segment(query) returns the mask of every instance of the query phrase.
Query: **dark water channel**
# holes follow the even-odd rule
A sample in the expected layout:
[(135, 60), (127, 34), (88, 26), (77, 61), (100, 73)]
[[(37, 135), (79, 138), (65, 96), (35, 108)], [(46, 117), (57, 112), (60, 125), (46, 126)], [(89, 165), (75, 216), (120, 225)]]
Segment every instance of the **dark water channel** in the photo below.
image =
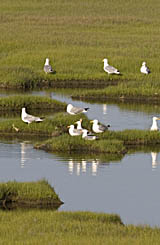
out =
[[(19, 141), (13, 140), (8, 141), (0, 140), (0, 181), (8, 181), (12, 180), (21, 181), (35, 181), (43, 178), (47, 179), (55, 189), (64, 203), (59, 210), (87, 210), (99, 212), (116, 213), (120, 215), (124, 223), (131, 224), (148, 224), (152, 226), (160, 226), (160, 197), (159, 193), (160, 179), (160, 147), (156, 149), (149, 149), (132, 154), (128, 154), (121, 159), (116, 159), (116, 156), (109, 159), (104, 156), (86, 155), (62, 155), (50, 154), (39, 150), (33, 149), (33, 144), (29, 141)], [(87, 115), (91, 119), (98, 118), (102, 123), (111, 124), (111, 130), (119, 130), (136, 128), (141, 129), (147, 129), (151, 126), (152, 116), (160, 114), (158, 106), (144, 105), (119, 104), (107, 103), (102, 104), (94, 103), (93, 104), (80, 101), (73, 101), (65, 95), (58, 93), (54, 92), (33, 92), (42, 95), (46, 95), (51, 97), (69, 103), (71, 102), (77, 106), (91, 107)]]

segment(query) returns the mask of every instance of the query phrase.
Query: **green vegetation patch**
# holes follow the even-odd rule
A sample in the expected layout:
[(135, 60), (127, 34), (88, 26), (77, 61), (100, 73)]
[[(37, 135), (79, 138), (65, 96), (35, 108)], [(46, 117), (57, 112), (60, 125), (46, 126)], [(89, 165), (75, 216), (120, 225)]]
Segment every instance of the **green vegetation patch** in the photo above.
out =
[(153, 132), (145, 130), (125, 130), (123, 131), (108, 131), (100, 135), (98, 135), (99, 139), (92, 141), (88, 141), (84, 139), (83, 140), (81, 136), (76, 136), (74, 137), (67, 134), (62, 135), (62, 136), (39, 143), (35, 144), (35, 148), (41, 149), (52, 152), (60, 151), (69, 152), (93, 152), (102, 153), (119, 154), (123, 154), (125, 153), (131, 148), (138, 145), (153, 145), (160, 144), (160, 133), (158, 132)]
[(43, 204), (46, 205), (58, 205), (62, 204), (62, 203), (58, 196), (55, 192), (53, 188), (50, 186), (48, 182), (44, 180), (39, 180), (41, 181), (33, 182), (21, 182), (12, 181), (5, 183), (0, 183), (0, 201), (1, 207), (7, 207), (8, 204), (18, 205), (33, 206), (39, 205), (43, 206)]
[[(84, 123), (83, 123), (85, 127), (89, 127), (90, 125), (89, 121), (85, 115), (77, 115), (73, 116), (68, 114), (68, 113), (63, 112), (65, 113), (57, 113), (51, 117), (51, 115), (49, 118), (45, 118), (43, 122), (39, 122), (39, 123), (34, 122), (30, 124), (24, 123), (20, 118), (15, 120), (15, 119), (0, 121), (0, 132), (2, 136), (8, 135), (13, 136), (11, 135), (16, 135), (16, 137), (27, 136), (47, 136), (47, 137), (52, 136), (59, 136), (68, 131), (67, 126), (73, 124), (81, 118), (83, 119)], [(34, 110), (34, 114), (36, 115), (36, 113)]]
[(97, 244), (95, 245), (108, 244), (114, 245), (117, 244), (121, 245), (128, 244), (142, 244), (146, 245), (151, 244), (159, 244), (160, 236), (160, 228), (152, 228), (148, 226), (143, 226), (123, 225), (119, 216), (114, 214), (110, 214), (87, 212), (60, 212), (48, 210), (30, 210), (26, 211), (16, 210), (15, 211), (9, 212), (0, 211), (0, 224), (1, 244), (23, 244), (24, 242), (30, 244), (37, 244), (41, 245), (48, 244), (60, 244), (64, 245), (68, 244), (73, 245), (77, 244), (78, 245), (85, 244), (90, 245)]
[(61, 110), (65, 110), (66, 104), (62, 102), (57, 101), (47, 97), (38, 96), (22, 95), (18, 95), (16, 96), (12, 96), (0, 98), (0, 110), (4, 111), (4, 110), (8, 111), (12, 111), (21, 109), (24, 107), (26, 107), (28, 109), (40, 109), (38, 110), (51, 109), (57, 111)]

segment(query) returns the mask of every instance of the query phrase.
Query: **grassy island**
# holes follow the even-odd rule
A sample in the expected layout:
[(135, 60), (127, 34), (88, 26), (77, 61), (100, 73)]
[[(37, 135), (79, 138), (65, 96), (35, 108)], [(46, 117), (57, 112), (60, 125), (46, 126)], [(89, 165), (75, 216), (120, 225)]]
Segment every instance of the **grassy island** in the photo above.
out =
[(19, 207), (45, 207), (49, 206), (58, 207), (63, 203), (55, 192), (53, 188), (49, 185), (47, 181), (43, 180), (35, 182), (19, 182), (13, 181), (15, 182), (0, 183), (0, 206), (1, 208), (5, 208), (12, 207), (10, 208)]

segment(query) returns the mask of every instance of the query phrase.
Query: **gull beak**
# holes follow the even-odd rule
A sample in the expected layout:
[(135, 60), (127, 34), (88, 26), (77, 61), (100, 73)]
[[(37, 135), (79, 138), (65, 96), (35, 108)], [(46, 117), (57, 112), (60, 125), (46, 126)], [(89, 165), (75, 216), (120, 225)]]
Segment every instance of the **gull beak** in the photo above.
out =
[(93, 123), (93, 119), (92, 121), (89, 122), (92, 123)]
[(67, 126), (67, 128), (70, 128), (70, 126)]
[(81, 122), (84, 120), (81, 118), (80, 121)]

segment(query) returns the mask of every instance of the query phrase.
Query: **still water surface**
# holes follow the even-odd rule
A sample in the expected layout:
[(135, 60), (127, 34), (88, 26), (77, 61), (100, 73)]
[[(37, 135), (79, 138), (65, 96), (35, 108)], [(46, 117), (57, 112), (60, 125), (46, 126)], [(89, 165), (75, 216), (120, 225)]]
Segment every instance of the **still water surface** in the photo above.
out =
[(6, 143), (0, 143), (0, 181), (9, 181), (13, 180), (20, 181), (35, 181), (43, 178), (47, 179), (54, 188), (64, 202), (64, 205), (61, 206), (59, 210), (86, 210), (110, 213), (116, 213), (120, 215), (124, 223), (156, 225), (160, 226), (160, 197), (159, 193), (160, 179), (160, 153), (139, 153), (125, 156), (121, 161), (101, 162), (101, 159), (93, 159), (89, 158), (89, 160), (79, 157), (65, 157), (47, 153), (46, 152), (34, 149), (32, 145), (27, 142), (13, 142), (12, 144)]
[[(143, 153), (138, 153), (130, 155), (126, 155), (122, 160), (116, 161), (101, 160), (97, 157), (90, 156), (60, 156), (33, 149), (33, 145), (28, 142), (9, 142), (5, 143), (1, 139), (0, 148), (0, 181), (8, 181), (12, 180), (23, 181), (35, 181), (43, 178), (47, 179), (59, 195), (61, 199), (65, 204), (61, 206), (59, 210), (87, 210), (100, 212), (115, 213), (120, 215), (124, 223), (130, 224), (148, 224), (153, 226), (157, 225), (160, 226), (160, 197), (159, 193), (160, 179), (160, 149), (155, 152)], [(101, 123), (111, 124), (111, 130), (116, 130), (131, 129), (135, 128), (140, 129), (149, 129), (152, 121), (152, 116), (157, 115), (157, 108), (153, 106), (153, 110), (147, 107), (141, 110), (130, 107), (129, 109), (115, 104), (108, 104), (88, 103), (80, 101), (74, 101), (68, 96), (62, 94), (58, 94), (54, 91), (49, 93), (43, 92), (34, 92), (34, 94), (41, 95), (47, 95), (54, 99), (68, 103), (72, 103), (76, 106), (89, 107), (90, 109), (87, 115), (89, 119), (93, 119), (97, 118)]]

